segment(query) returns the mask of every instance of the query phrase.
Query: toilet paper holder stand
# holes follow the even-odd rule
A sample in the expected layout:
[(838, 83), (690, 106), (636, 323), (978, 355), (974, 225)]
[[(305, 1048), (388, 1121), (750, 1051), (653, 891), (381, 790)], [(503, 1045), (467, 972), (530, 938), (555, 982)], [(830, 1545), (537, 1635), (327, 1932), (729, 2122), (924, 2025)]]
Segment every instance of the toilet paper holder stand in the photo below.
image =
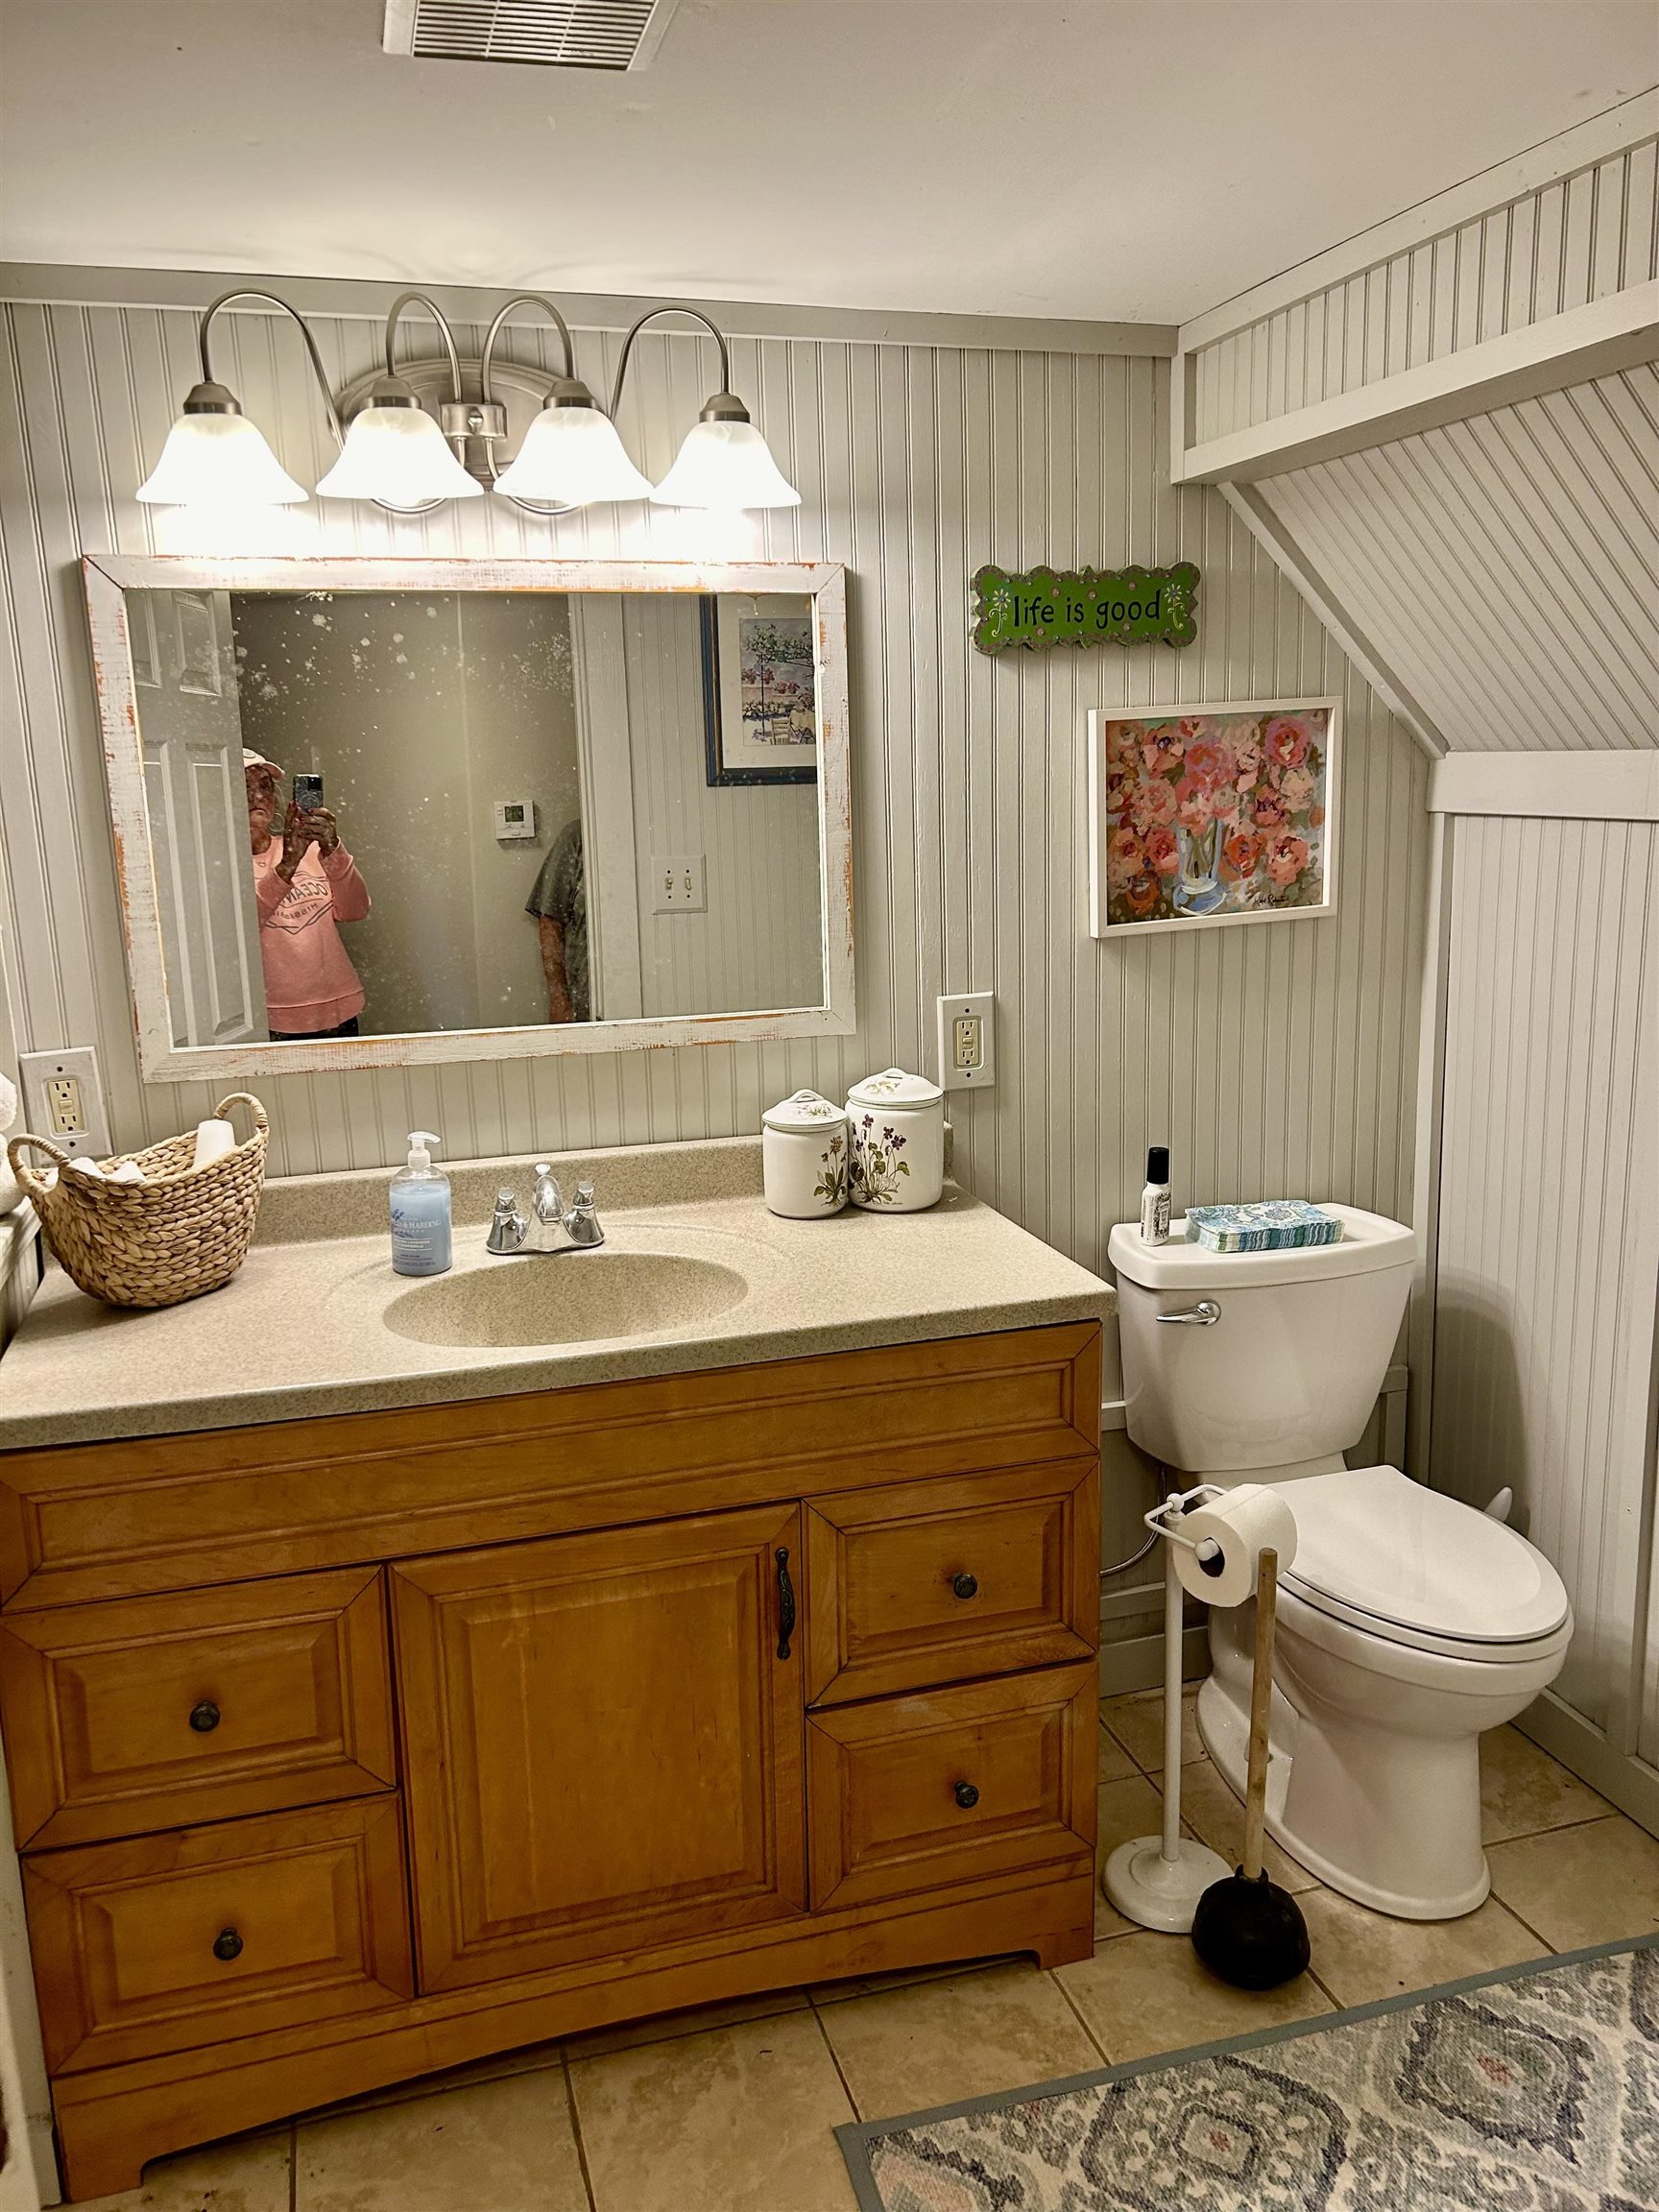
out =
[[(1118, 1911), (1141, 1925), (1169, 1933), (1189, 1933), (1200, 1896), (1214, 1883), (1226, 1880), (1233, 1871), (1226, 1861), (1194, 1839), (1181, 1837), (1180, 1794), (1184, 1592), (1170, 1549), (1166, 1551), (1165, 1667), (1165, 1753), (1162, 1836), (1134, 1839), (1118, 1846), (1108, 1859), (1101, 1877), (1101, 1889)], [(1206, 1573), (1218, 1568), (1222, 1548), (1212, 1538), (1193, 1539), (1174, 1525), (1190, 1507), (1227, 1496), (1220, 1486), (1203, 1482), (1184, 1492), (1174, 1492), (1143, 1516), (1144, 1525), (1171, 1547), (1179, 1545), (1193, 1552)]]

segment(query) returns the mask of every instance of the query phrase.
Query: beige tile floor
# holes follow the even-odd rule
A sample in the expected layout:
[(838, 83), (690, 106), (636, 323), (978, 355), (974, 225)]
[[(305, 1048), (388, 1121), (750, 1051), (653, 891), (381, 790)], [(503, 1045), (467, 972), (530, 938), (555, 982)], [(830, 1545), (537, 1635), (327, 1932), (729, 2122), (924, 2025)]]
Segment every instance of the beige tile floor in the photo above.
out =
[[(1234, 1992), (1206, 1974), (1186, 1940), (1137, 1930), (1100, 1901), (1094, 1959), (1046, 1973), (1025, 1960), (1001, 1960), (789, 1991), (541, 2046), (437, 2081), (416, 2083), (242, 2140), (156, 2164), (141, 2190), (102, 2201), (97, 2212), (853, 2212), (854, 2200), (831, 2129), (845, 2120), (896, 2114), (1292, 2020), (1659, 1926), (1659, 1845), (1512, 1729), (1483, 1743), (1484, 1821), (1494, 1895), (1478, 1912), (1453, 1924), (1407, 1924), (1375, 1914), (1324, 1888), (1280, 1852), (1273, 1877), (1297, 1891), (1311, 1931), (1313, 1971), (1266, 1998)], [(1098, 1765), (1102, 1856), (1124, 1838), (1156, 1830), (1162, 1815), (1160, 1699), (1155, 1693), (1103, 1704)], [(1182, 1778), (1186, 1824), (1227, 1857), (1239, 1849), (1240, 1809), (1203, 1753), (1189, 1713)]]

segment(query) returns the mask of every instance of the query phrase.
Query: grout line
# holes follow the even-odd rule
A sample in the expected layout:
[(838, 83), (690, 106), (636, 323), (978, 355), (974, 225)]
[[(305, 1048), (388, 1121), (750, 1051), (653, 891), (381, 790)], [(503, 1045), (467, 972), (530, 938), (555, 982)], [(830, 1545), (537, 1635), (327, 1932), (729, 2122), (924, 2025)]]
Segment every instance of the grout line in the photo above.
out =
[(1512, 1835), (1490, 1839), (1482, 1839), (1482, 1849), (1489, 1851), (1508, 1843), (1568, 1833), (1575, 1829), (1588, 1827), (1619, 1815), (1619, 1809), (1610, 1805), (1606, 1812), (1585, 1815), (1581, 1818), (1564, 1821), (1540, 1828), (1523, 1830)]
[(288, 2198), (288, 2212), (298, 2212), (298, 2123), (292, 2120), (288, 2124), (289, 2168)]
[(867, 2117), (854, 2095), (816, 2001), (808, 1997), (808, 2005), (841, 2085), (849, 2106), (855, 2120), (862, 2121)]
[(1049, 1979), (1076, 2018), (1086, 2037), (1105, 2064), (1110, 2065), (1113, 2061), (1110, 2054), (1054, 1970), (1046, 1970)]
[(562, 2043), (560, 2053), (560, 2067), (565, 2094), (568, 2116), (578, 2158), (581, 2176), (590, 2212), (598, 2212), (597, 2200), (587, 2153), (567, 2055)]

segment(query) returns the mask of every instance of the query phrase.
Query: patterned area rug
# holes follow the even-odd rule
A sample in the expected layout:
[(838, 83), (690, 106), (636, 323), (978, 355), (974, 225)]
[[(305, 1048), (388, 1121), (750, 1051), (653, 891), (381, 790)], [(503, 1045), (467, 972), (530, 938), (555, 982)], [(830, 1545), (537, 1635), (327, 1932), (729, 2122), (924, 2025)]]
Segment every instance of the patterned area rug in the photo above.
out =
[(1647, 1937), (1464, 1982), (1284, 2029), (900, 2119), (838, 2129), (862, 2212), (1659, 2212), (1659, 1937)]

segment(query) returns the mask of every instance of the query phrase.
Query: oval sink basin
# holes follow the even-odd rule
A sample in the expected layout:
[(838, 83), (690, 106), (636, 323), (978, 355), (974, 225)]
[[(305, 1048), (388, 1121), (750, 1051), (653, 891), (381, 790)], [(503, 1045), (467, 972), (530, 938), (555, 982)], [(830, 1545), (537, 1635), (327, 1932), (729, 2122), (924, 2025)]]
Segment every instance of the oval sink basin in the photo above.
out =
[(386, 1326), (407, 1339), (436, 1345), (503, 1348), (558, 1344), (638, 1336), (704, 1322), (738, 1304), (748, 1292), (744, 1277), (724, 1265), (684, 1255), (599, 1252), (522, 1258), (423, 1284), (397, 1298), (385, 1311)]

